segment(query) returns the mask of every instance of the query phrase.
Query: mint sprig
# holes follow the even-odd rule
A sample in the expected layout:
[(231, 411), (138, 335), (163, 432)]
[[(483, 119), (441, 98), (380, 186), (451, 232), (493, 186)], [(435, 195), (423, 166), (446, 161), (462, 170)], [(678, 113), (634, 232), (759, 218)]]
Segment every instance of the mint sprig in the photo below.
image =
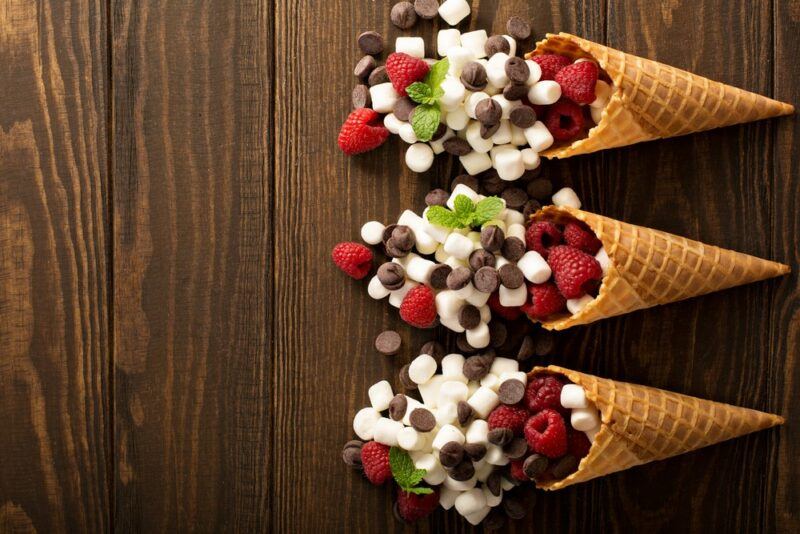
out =
[(393, 477), (400, 488), (404, 491), (421, 495), (425, 494), (429, 494), (433, 492), (431, 488), (417, 486), (426, 474), (426, 470), (422, 469), (416, 469), (408, 453), (401, 448), (392, 446), (390, 449), (389, 456), (390, 467)]
[(425, 142), (430, 141), (438, 128), (441, 120), (441, 111), (438, 101), (444, 93), (441, 87), (449, 68), (449, 59), (445, 58), (433, 64), (425, 78), (422, 82), (414, 82), (406, 88), (406, 92), (411, 100), (419, 104), (414, 110), (411, 120), (412, 127), (418, 140)]
[(437, 225), (449, 228), (470, 228), (474, 226), (480, 226), (493, 219), (501, 212), (504, 206), (503, 201), (497, 197), (488, 197), (475, 204), (468, 196), (459, 194), (454, 200), (454, 211), (441, 206), (431, 206), (426, 213), (427, 221)]

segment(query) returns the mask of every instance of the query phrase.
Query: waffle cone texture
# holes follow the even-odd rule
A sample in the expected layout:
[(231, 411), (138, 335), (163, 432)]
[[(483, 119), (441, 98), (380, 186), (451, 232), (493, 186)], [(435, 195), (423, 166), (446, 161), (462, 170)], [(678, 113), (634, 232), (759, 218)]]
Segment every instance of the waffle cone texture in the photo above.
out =
[(540, 489), (555, 490), (653, 461), (664, 459), (784, 423), (784, 419), (779, 416), (744, 408), (697, 398), (650, 387), (606, 379), (556, 366), (534, 368), (528, 377), (554, 373), (564, 375), (572, 382), (584, 388), (587, 398), (592, 401), (601, 413), (601, 427), (587, 456), (582, 459), (576, 472), (561, 480), (536, 484)]
[(551, 158), (564, 158), (610, 148), (626, 146), (645, 141), (676, 136), (793, 113), (793, 106), (654, 61), (642, 58), (565, 33), (547, 35), (526, 58), (545, 53), (560, 54), (574, 59), (593, 58), (612, 79), (615, 91), (603, 112), (601, 122), (588, 132), (588, 136), (567, 146), (555, 146), (543, 152), (543, 156)]
[(599, 237), (610, 259), (610, 263), (597, 297), (576, 314), (559, 316), (540, 323), (548, 330), (561, 330), (642, 309), (678, 301), (692, 297), (785, 274), (790, 270), (788, 266), (737, 252), (708, 245), (669, 233), (627, 223), (574, 208), (547, 206), (533, 215), (531, 220), (563, 223), (575, 219), (582, 221)]

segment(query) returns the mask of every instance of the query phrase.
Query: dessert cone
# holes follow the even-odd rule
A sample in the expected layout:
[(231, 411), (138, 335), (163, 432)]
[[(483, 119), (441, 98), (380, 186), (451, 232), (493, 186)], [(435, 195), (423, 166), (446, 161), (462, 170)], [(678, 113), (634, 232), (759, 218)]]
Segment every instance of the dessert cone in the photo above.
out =
[(782, 417), (749, 409), (711, 401), (640, 385), (605, 379), (556, 366), (533, 368), (531, 376), (541, 373), (558, 373), (584, 388), (588, 399), (595, 403), (601, 415), (601, 427), (587, 456), (582, 459), (576, 472), (561, 480), (538, 483), (540, 489), (555, 490), (639, 465), (684, 453), (783, 423)]
[(678, 301), (692, 297), (785, 274), (790, 270), (788, 266), (737, 252), (716, 247), (650, 228), (638, 226), (577, 209), (565, 207), (547, 206), (533, 215), (531, 220), (561, 223), (575, 219), (582, 221), (597, 235), (609, 257), (610, 262), (597, 297), (574, 315), (563, 314), (547, 321), (541, 321), (542, 326), (550, 330), (560, 330), (637, 310)]
[(654, 61), (642, 58), (565, 33), (547, 35), (527, 57), (544, 53), (557, 53), (574, 59), (593, 58), (613, 81), (614, 92), (602, 115), (600, 123), (590, 130), (587, 137), (565, 146), (555, 145), (541, 154), (546, 157), (560, 158), (589, 153), (604, 149), (629, 145), (644, 141), (670, 137), (792, 113), (794, 109), (791, 105), (715, 81)]

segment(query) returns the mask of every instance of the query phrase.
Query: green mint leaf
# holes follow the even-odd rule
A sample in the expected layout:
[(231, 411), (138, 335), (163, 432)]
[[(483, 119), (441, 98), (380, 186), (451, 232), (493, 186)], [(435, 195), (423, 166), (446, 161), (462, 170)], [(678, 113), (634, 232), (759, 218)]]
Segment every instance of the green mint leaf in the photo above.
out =
[(421, 82), (414, 82), (406, 88), (406, 92), (409, 98), (414, 101), (421, 104), (429, 104), (432, 97), (433, 91), (429, 85)]
[(438, 101), (444, 94), (444, 90), (439, 87), (434, 90), (433, 89), (433, 93), (431, 97), (434, 101)]
[(423, 495), (432, 492), (429, 488), (416, 487), (425, 475), (427, 470), (421, 469), (416, 469), (408, 453), (399, 447), (391, 447), (389, 454), (390, 467), (393, 477), (402, 490)]
[(443, 58), (432, 65), (429, 72), (426, 76), (424, 82), (429, 85), (434, 92), (438, 89), (444, 80), (449, 69), (449, 58)]
[(500, 198), (492, 196), (482, 200), (476, 205), (473, 216), (472, 223), (474, 225), (479, 226), (490, 220), (495, 218), (502, 210), (504, 206), (503, 202)]
[(453, 212), (448, 209), (441, 206), (436, 205), (429, 208), (426, 214), (426, 218), (433, 224), (449, 228), (458, 228), (462, 227), (458, 216)]
[(456, 195), (454, 202), (454, 211), (460, 222), (460, 227), (470, 227), (474, 216), (475, 205), (471, 199), (465, 195)]
[(424, 487), (416, 486), (418, 487), (413, 487), (405, 489), (406, 492), (422, 495), (434, 493), (432, 489), (428, 487)]
[(411, 123), (415, 134), (418, 140), (422, 142), (430, 141), (432, 137), (438, 128), (441, 117), (441, 113), (438, 105), (422, 104), (415, 108), (412, 117)]

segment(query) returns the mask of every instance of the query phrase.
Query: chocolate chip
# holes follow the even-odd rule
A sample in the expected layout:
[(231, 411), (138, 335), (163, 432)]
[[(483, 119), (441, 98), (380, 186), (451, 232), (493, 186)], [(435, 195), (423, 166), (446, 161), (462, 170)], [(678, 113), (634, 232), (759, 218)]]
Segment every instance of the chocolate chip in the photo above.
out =
[(504, 514), (497, 508), (492, 508), (491, 510), (482, 523), (484, 530), (494, 531), (502, 529), (506, 524), (506, 518)]
[(504, 453), (511, 459), (514, 460), (522, 458), (526, 454), (528, 450), (528, 446), (526, 440), (522, 438), (515, 438), (503, 448)]
[(410, 413), (409, 420), (412, 427), (419, 432), (430, 432), (435, 427), (436, 423), (434, 415), (428, 410), (424, 408), (416, 408)]
[(491, 98), (485, 98), (477, 104), (475, 111), (476, 118), (480, 121), (482, 125), (490, 126), (499, 124), (502, 114), (502, 109), (498, 102)]
[(531, 197), (541, 201), (549, 201), (549, 200), (553, 193), (553, 186), (551, 180), (544, 178), (537, 178), (530, 182), (527, 187), (527, 194)]
[(411, 114), (416, 107), (416, 103), (406, 96), (398, 99), (393, 108), (393, 112), (396, 117), (401, 121), (407, 122), (410, 121)]
[(450, 194), (439, 188), (429, 191), (425, 198), (425, 202), (427, 206), (431, 206), (436, 205), (441, 206), (445, 206)]
[(472, 279), (472, 274), (471, 270), (463, 266), (459, 266), (452, 270), (452, 271), (447, 278), (447, 288), (453, 290), (458, 290), (464, 288)]
[(394, 230), (398, 225), (396, 224), (390, 224), (384, 228), (384, 230), (382, 234), (382, 243), (385, 245), (391, 237)]
[(531, 28), (529, 23), (523, 19), (517, 16), (512, 16), (507, 23), (507, 30), (508, 34), (517, 40), (524, 40), (530, 37), (531, 33)]
[(501, 346), (505, 343), (507, 336), (507, 330), (506, 326), (502, 322), (496, 321), (491, 321), (489, 325), (491, 345), (496, 348)]
[(354, 75), (359, 78), (366, 81), (371, 73), (377, 66), (376, 61), (373, 57), (369, 55), (365, 55), (359, 60), (354, 69)]
[(523, 399), (525, 392), (525, 385), (519, 379), (508, 379), (501, 383), (498, 392), (498, 396), (501, 403), (508, 405), (513, 405), (518, 403)]
[(443, 149), (449, 154), (457, 156), (463, 156), (470, 153), (472, 149), (468, 142), (466, 140), (459, 137), (451, 137), (443, 142)]
[(406, 365), (402, 367), (399, 374), (399, 378), (400, 382), (404, 389), (409, 390), (413, 390), (418, 388), (417, 384), (411, 380), (409, 373), (410, 364), (406, 364)]
[(496, 252), (500, 251), (505, 240), (505, 233), (501, 228), (495, 225), (489, 225), (482, 228), (480, 236), (480, 243), (484, 249), (490, 252)]
[(511, 442), (514, 436), (513, 431), (509, 428), (496, 428), (488, 432), (488, 441), (493, 444), (501, 447)]
[(500, 123), (499, 122), (496, 124), (486, 126), (488, 125), (481, 124), (480, 129), (480, 134), (482, 139), (489, 139), (498, 131), (500, 127)]
[(359, 35), (357, 41), (360, 48), (365, 54), (374, 55), (380, 54), (384, 48), (384, 41), (382, 36), (378, 33), (374, 31), (367, 31)]
[(363, 469), (362, 468), (361, 449), (363, 444), (361, 441), (356, 440), (352, 440), (346, 443), (342, 451), (342, 458), (345, 464), (350, 467), (357, 470)]
[(456, 345), (458, 349), (464, 354), (470, 354), (474, 353), (478, 350), (468, 343), (465, 332), (458, 335), (456, 341)]
[(477, 178), (468, 174), (460, 174), (454, 178), (451, 182), (450, 187), (451, 193), (458, 185), (462, 184), (468, 187), (474, 191), (477, 191), (479, 182)]
[(493, 293), (499, 286), (499, 276), (497, 270), (493, 267), (487, 266), (479, 269), (476, 272), (473, 278), (473, 284), (478, 291), (484, 293)]
[(555, 347), (555, 336), (550, 332), (544, 330), (537, 334), (535, 341), (535, 354), (538, 356), (544, 356), (552, 353)]
[(507, 100), (512, 101), (516, 101), (520, 100), (527, 95), (529, 87), (525, 84), (510, 83), (504, 87), (503, 91), (503, 95)]
[(501, 284), (509, 289), (516, 289), (520, 287), (524, 284), (524, 275), (517, 265), (512, 263), (507, 263), (498, 270)]
[(378, 335), (375, 340), (375, 346), (378, 352), (385, 355), (394, 355), (398, 353), (401, 346), (401, 337), (396, 331), (386, 330)]
[(464, 445), (464, 451), (467, 456), (472, 460), (476, 462), (481, 460), (485, 455), (487, 451), (486, 446), (481, 443), (468, 443)]
[(529, 183), (534, 179), (540, 177), (543, 167), (539, 166), (533, 169), (527, 170), (523, 173), (523, 176), (519, 179), (519, 183), (527, 186), (528, 182)]
[(529, 220), (531, 216), (541, 209), (541, 204), (538, 200), (532, 199), (525, 203), (522, 211), (525, 221)]
[(418, 16), (424, 19), (431, 19), (435, 18), (438, 14), (439, 4), (438, 0), (415, 0), (414, 5), (414, 9)]
[(485, 68), (482, 64), (473, 61), (468, 63), (463, 67), (460, 79), (467, 89), (474, 92), (483, 90), (487, 86), (488, 82), (487, 73)]
[(470, 268), (475, 271), (487, 266), (493, 267), (496, 262), (496, 257), (491, 253), (483, 249), (477, 249), (470, 254), (469, 261)]
[(579, 462), (575, 456), (571, 455), (567, 455), (560, 459), (551, 470), (553, 477), (558, 480), (562, 479), (566, 477), (577, 470)]
[(539, 454), (533, 454), (527, 458), (523, 464), (523, 471), (528, 478), (534, 479), (546, 471), (549, 465), (549, 461), (547, 457)]
[(532, 337), (526, 334), (522, 339), (520, 347), (517, 353), (516, 359), (519, 361), (525, 361), (532, 357), (535, 353), (534, 346), (535, 348), (535, 343)]
[(397, 421), (402, 420), (404, 416), (407, 409), (408, 403), (406, 396), (402, 394), (396, 394), (390, 402), (389, 407), (389, 414), (392, 420)]
[(453, 468), (463, 461), (464, 453), (463, 445), (455, 441), (450, 441), (442, 446), (439, 452), (439, 461), (444, 468)]
[(501, 196), (506, 202), (507, 207), (518, 211), (527, 202), (529, 198), (525, 190), (516, 187), (509, 187), (502, 192)]
[(404, 250), (409, 251), (415, 246), (415, 236), (413, 231), (410, 227), (403, 225), (399, 225), (392, 231), (392, 235), (391, 239), (395, 240), (396, 244)]
[(530, 74), (530, 69), (523, 58), (511, 56), (505, 63), (505, 72), (510, 81), (514, 83), (521, 84), (526, 84)]
[(416, 13), (413, 5), (407, 1), (402, 1), (393, 6), (390, 13), (390, 21), (397, 27), (404, 30), (409, 29), (415, 25), (417, 21), (417, 13)]
[(432, 270), (430, 276), (430, 280), (429, 282), (432, 288), (439, 290), (447, 288), (447, 280), (453, 268), (446, 264), (437, 264)]
[(370, 87), (384, 83), (390, 82), (385, 66), (377, 66), (369, 75), (368, 80), (368, 84)]
[(489, 37), (484, 46), (484, 49), (488, 57), (490, 57), (497, 53), (510, 53), (510, 43), (501, 35), (494, 35)]
[(393, 262), (387, 262), (378, 267), (377, 275), (379, 280), (384, 287), (389, 290), (396, 290), (401, 288), (405, 282), (405, 270), (401, 265)]
[(477, 327), (481, 322), (481, 313), (475, 305), (466, 304), (459, 310), (458, 317), (459, 324), (466, 330), (470, 330)]
[(390, 257), (395, 258), (401, 258), (407, 256), (409, 252), (409, 250), (400, 247), (394, 239), (390, 238), (384, 246), (386, 254)]
[(493, 359), (492, 358), (488, 358), (484, 355), (475, 355), (465, 359), (462, 371), (465, 377), (473, 381), (479, 381), (489, 374)]
[[(431, 138), (432, 142), (438, 140), (444, 136), (448, 130), (447, 124), (440, 122), (437, 127), (437, 128)], [(410, 121), (413, 118), (413, 112), (409, 118)]]
[(422, 345), (421, 349), (419, 354), (426, 354), (431, 356), (438, 361), (444, 356), (444, 347), (439, 343), (435, 341), (429, 341)]
[(490, 493), (495, 496), (499, 496), (501, 494), (502, 486), (502, 475), (500, 470), (494, 470), (487, 478), (485, 484)]
[(475, 469), (472, 461), (468, 459), (464, 459), (449, 471), (449, 474), (452, 479), (458, 481), (466, 481), (472, 478), (475, 473)]
[(370, 94), (369, 89), (366, 85), (356, 85), (353, 89), (351, 96), (352, 104), (353, 109), (366, 108), (370, 107), (371, 103), (371, 98)]
[(512, 496), (505, 496), (502, 502), (503, 509), (511, 520), (518, 520), (524, 518), (527, 512), (525, 505), (518, 499)]
[(525, 244), (522, 240), (513, 236), (507, 238), (504, 242), (501, 252), (504, 257), (510, 261), (515, 262), (519, 260), (523, 256), (526, 251)]
[(458, 402), (457, 407), (457, 413), (458, 421), (461, 426), (465, 426), (472, 418), (474, 415), (474, 410), (467, 402), (462, 400)]
[(511, 112), (509, 118), (512, 124), (520, 128), (525, 129), (532, 126), (536, 121), (537, 117), (533, 108), (524, 105), (514, 108)]
[(495, 169), (491, 169), (483, 174), (480, 180), (480, 184), (483, 189), (485, 194), (492, 195), (498, 195), (508, 186), (508, 182), (501, 179)]

